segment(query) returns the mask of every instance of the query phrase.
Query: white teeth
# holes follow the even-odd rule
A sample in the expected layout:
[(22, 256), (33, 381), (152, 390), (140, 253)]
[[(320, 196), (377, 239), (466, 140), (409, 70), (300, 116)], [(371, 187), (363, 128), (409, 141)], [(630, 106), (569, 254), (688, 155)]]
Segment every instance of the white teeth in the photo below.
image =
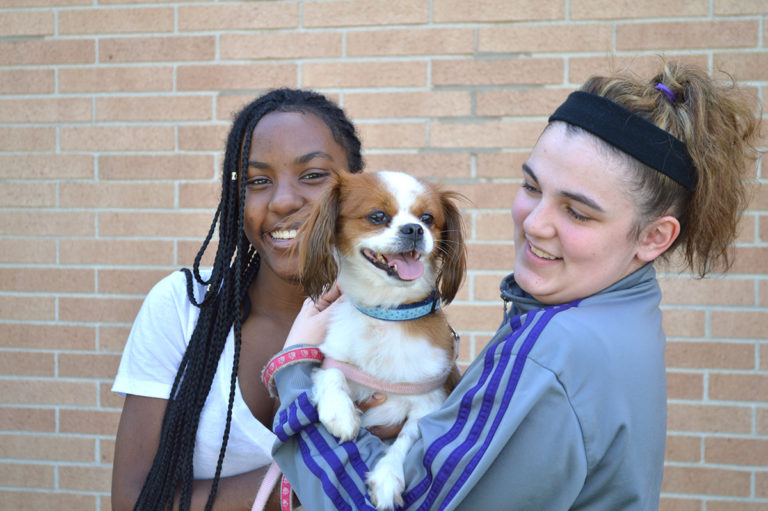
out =
[(377, 253), (376, 255), (376, 259), (383, 264), (387, 264), (387, 262), (385, 258), (381, 254)]
[(397, 263), (394, 263), (392, 267), (394, 272), (397, 272), (398, 270), (398, 268)]
[(297, 235), (297, 230), (280, 230), (271, 232), (270, 235), (273, 239), (287, 240), (294, 239)]
[(533, 246), (529, 244), (532, 252), (539, 257), (550, 260), (554, 260), (558, 259), (558, 258)]

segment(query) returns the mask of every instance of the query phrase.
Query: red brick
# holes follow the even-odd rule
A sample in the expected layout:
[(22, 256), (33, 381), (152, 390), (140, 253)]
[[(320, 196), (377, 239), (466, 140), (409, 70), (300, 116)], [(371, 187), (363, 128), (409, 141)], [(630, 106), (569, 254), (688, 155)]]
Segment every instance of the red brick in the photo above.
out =
[(32, 488), (48, 488), (53, 489), (55, 486), (55, 468), (51, 465), (20, 463), (10, 463), (4, 462), (0, 464), (0, 485), (7, 487)]
[(209, 179), (214, 177), (218, 169), (214, 169), (214, 158), (209, 155), (187, 154), (141, 154), (137, 155), (99, 155), (99, 179), (129, 180), (184, 179)]
[(217, 30), (250, 30), (285, 28), (293, 28), (298, 26), (298, 3), (287, 1), (277, 1), (275, 2), (254, 2), (226, 4), (198, 5), (182, 5), (178, 7), (178, 25), (180, 31)]
[(672, 370), (667, 372), (667, 393), (669, 399), (675, 399), (698, 400), (702, 399), (704, 395), (704, 390), (703, 375), (695, 373), (683, 373)]
[(534, 84), (541, 85), (562, 83), (565, 70), (563, 60), (558, 58), (520, 58), (518, 59), (494, 59), (482, 60), (460, 59), (440, 60), (432, 62), (432, 76), (433, 84), (439, 86), (466, 85), (511, 85)]
[(707, 463), (721, 465), (750, 466), (759, 467), (763, 467), (768, 459), (768, 439), (744, 438), (711, 437), (705, 439), (705, 459)]
[(202, 61), (215, 59), (216, 42), (213, 36), (184, 36), (180, 37), (168, 36), (166, 37), (146, 37), (104, 38), (99, 40), (99, 61), (103, 63), (153, 62)]
[(141, 305), (141, 300), (133, 299), (111, 298), (96, 297), (92, 298), (68, 297), (59, 297), (59, 319), (63, 321), (100, 323), (104, 322), (111, 323), (132, 323)]
[(365, 155), (366, 171), (386, 170), (396, 170), (405, 172), (418, 177), (427, 178), (449, 179), (454, 178), (466, 178), (470, 176), (471, 170), (470, 156), (465, 154), (428, 153), (420, 152), (418, 153), (378, 153)]
[(221, 65), (179, 65), (177, 69), (177, 91), (188, 91), (211, 90), (217, 91), (224, 90), (261, 89), (285, 86), (290, 87), (296, 87), (297, 68), (295, 64), (281, 64), (263, 63), (265, 64)]
[(693, 436), (669, 435), (666, 441), (666, 451), (665, 460), (676, 462), (699, 462), (702, 458), (702, 438)]
[(31, 208), (52, 207), (56, 205), (56, 187), (55, 183), (47, 183), (41, 184), (30, 182), (0, 182), (0, 204), (7, 208)]
[(62, 149), (70, 151), (158, 151), (174, 149), (175, 143), (174, 127), (170, 126), (138, 126), (134, 125), (126, 126), (82, 126), (62, 127), (60, 133)]
[(55, 71), (52, 69), (12, 69), (0, 69), (0, 94), (38, 94), (53, 93), (55, 85)]
[[(76, 382), (53, 379), (37, 380), (19, 380), (2, 378), (0, 382), (0, 387), (3, 404), (25, 405), (88, 406), (96, 405), (97, 391), (95, 383)], [(40, 446), (41, 455), (30, 452), (29, 458), (50, 459), (65, 459), (72, 460), (73, 458), (58, 458), (56, 453), (44, 454), (49, 450), (44, 446)], [(82, 443), (78, 441), (83, 439), (72, 439), (72, 443), (79, 446), (78, 452), (83, 452), (81, 448), (90, 448), (86, 452), (91, 454), (87, 459), (92, 459), (93, 441)], [(24, 438), (34, 444), (39, 437)], [(77, 458), (82, 460), (87, 456), (83, 455)], [(64, 439), (49, 439), (58, 442)]]
[(563, 19), (565, 15), (565, 3), (555, 0), (542, 0), (535, 2), (523, 0), (476, 0), (469, 2), (462, 0), (433, 0), (433, 13), (434, 21), (442, 23), (455, 22), (465, 23), (470, 22), (486, 22), (541, 20), (550, 20)]
[(122, 93), (133, 92), (173, 91), (173, 70), (172, 66), (132, 67), (113, 67), (76, 68), (59, 68), (59, 91), (63, 93), (92, 92), (118, 92)]
[(431, 123), (430, 138), (430, 146), (444, 148), (467, 147), (488, 148), (505, 147), (520, 147), (524, 148), (533, 147), (546, 123), (541, 122), (521, 121), (504, 121), (492, 121), (468, 123), (437, 122)]
[(482, 52), (503, 53), (542, 53), (565, 52), (603, 52), (611, 50), (612, 40), (612, 27), (606, 24), (552, 25), (537, 25), (521, 25), (494, 27), (482, 27), (478, 29), (478, 51)]
[(37, 98), (33, 99), (0, 100), (0, 119), (8, 123), (36, 123), (87, 122), (92, 120), (91, 100), (84, 98)]
[(0, 179), (15, 179), (22, 178), (26, 180), (33, 179), (73, 179), (90, 178), (94, 176), (94, 157), (89, 155), (69, 154), (5, 154), (0, 156)]
[[(640, 2), (629, 0), (571, 0), (570, 11), (571, 18), (575, 20), (588, 19), (644, 18), (666, 18), (670, 16), (670, 4), (663, 0), (647, 0)], [(691, 0), (675, 6), (674, 17), (708, 16), (709, 12), (709, 2), (705, 0)]]
[(426, 62), (416, 61), (380, 61), (354, 62), (345, 61), (343, 62), (308, 62), (302, 65), (302, 86), (313, 88), (353, 87), (422, 87), (427, 85), (428, 66)]
[(78, 40), (72, 39), (47, 39), (42, 40), (7, 41), (0, 43), (0, 65), (7, 66), (31, 65), (89, 64), (95, 61), (95, 41), (83, 39)]
[(755, 369), (756, 361), (754, 344), (749, 343), (717, 342), (706, 342), (699, 340), (693, 342), (668, 342), (666, 348), (667, 367), (679, 368), (738, 369), (746, 370)]
[(170, 7), (132, 7), (108, 9), (101, 8), (60, 10), (59, 15), (59, 33), (67, 35), (80, 34), (135, 33), (144, 32), (172, 32), (174, 28), (174, 9)]
[(55, 128), (51, 127), (4, 127), (0, 126), (0, 151), (36, 152), (45, 151), (51, 151), (55, 150), (56, 144), (56, 137)]
[(0, 360), (0, 373), (6, 376), (43, 377), (51, 377), (55, 375), (56, 370), (55, 355), (51, 353), (45, 353), (22, 351), (11, 351), (3, 354), (3, 356)]
[(126, 208), (173, 208), (175, 191), (172, 183), (129, 183), (79, 182), (77, 183), (61, 183), (59, 189), (60, 207), (71, 208), (107, 208), (111, 209)]
[(744, 374), (712, 373), (709, 378), (709, 392), (710, 398), (720, 400), (747, 401), (764, 402), (768, 401), (768, 374)]
[[(24, 323), (20, 324), (8, 323), (0, 323), (0, 345), (4, 348), (12, 348), (60, 350), (90, 350), (95, 348), (95, 329), (92, 327), (55, 324), (34, 324)], [(4, 313), (4, 320), (8, 318)]]
[(59, 377), (82, 379), (113, 379), (117, 371), (120, 359), (119, 355), (111, 354), (99, 354), (83, 353), (73, 354), (63, 353), (58, 356)]
[(662, 486), (662, 492), (669, 493), (685, 493), (745, 497), (750, 495), (750, 473), (746, 471), (683, 466), (666, 466), (664, 472), (664, 478)]
[(429, 2), (425, 0), (391, 0), (384, 2), (373, 0), (344, 0), (332, 2), (310, 2), (303, 5), (302, 22), (305, 27), (332, 27), (401, 24), (421, 24), (429, 21)]
[[(51, 11), (9, 11), (0, 13), (0, 33), (5, 37), (36, 36), (50, 36), (54, 34), (54, 13)], [(3, 7), (7, 8), (4, 2)]]
[(63, 239), (60, 243), (60, 264), (89, 264), (104, 265), (167, 266), (173, 264), (173, 242), (164, 240), (119, 240), (97, 239)]
[(3, 312), (3, 319), (18, 320), (27, 320), (50, 321), (55, 320), (55, 299), (51, 297), (27, 296), (8, 296), (0, 295), (0, 308)]
[(667, 427), (669, 431), (690, 432), (735, 433), (750, 433), (752, 428), (751, 409), (746, 406), (703, 405), (670, 403), (668, 407), (668, 418)]
[(333, 58), (342, 56), (342, 33), (305, 33), (287, 32), (285, 33), (229, 34), (223, 34), (220, 39), (220, 54), (222, 59), (298, 59), (321, 58)]
[(729, 21), (688, 22), (642, 23), (621, 24), (616, 27), (616, 45), (618, 50), (644, 50), (657, 49), (661, 50), (680, 49), (706, 49), (715, 47), (720, 48), (755, 47), (758, 41), (759, 36), (757, 20)]
[(356, 31), (347, 33), (347, 56), (394, 56), (398, 55), (411, 56), (417, 55), (470, 54), (474, 53), (474, 31), (470, 29), (454, 28), (433, 28), (416, 30), (410, 28), (404, 29)]
[(0, 430), (6, 431), (43, 432), (55, 433), (56, 427), (56, 410), (24, 407), (4, 407), (3, 412), (0, 416)]
[(93, 269), (30, 268), (17, 268), (0, 268), (0, 281), (2, 285), (3, 291), (26, 292), (75, 293), (91, 293), (95, 291), (95, 274)]

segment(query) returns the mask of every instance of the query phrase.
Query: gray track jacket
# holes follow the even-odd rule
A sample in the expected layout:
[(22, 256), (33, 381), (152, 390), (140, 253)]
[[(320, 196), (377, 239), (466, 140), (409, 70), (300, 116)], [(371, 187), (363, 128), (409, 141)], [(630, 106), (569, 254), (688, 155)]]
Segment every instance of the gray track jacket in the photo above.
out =
[[(659, 306), (661, 295), (652, 265), (648, 265), (593, 296), (565, 305), (543, 306), (520, 290), (511, 274), (502, 282), (502, 297), (512, 305), (500, 329), (469, 368), (441, 410), (420, 420), (421, 437), (410, 452), (405, 465), (406, 484), (405, 509), (439, 509), (537, 511), (576, 510), (657, 510), (663, 469), (666, 419), (665, 343)], [(282, 404), (273, 427), (279, 439), (272, 453), (307, 510), (373, 509), (366, 495), (365, 474), (381, 455), (386, 444), (363, 429), (354, 442), (338, 443), (317, 421), (317, 414), (308, 397), (313, 363), (302, 363), (280, 369), (274, 377)]]

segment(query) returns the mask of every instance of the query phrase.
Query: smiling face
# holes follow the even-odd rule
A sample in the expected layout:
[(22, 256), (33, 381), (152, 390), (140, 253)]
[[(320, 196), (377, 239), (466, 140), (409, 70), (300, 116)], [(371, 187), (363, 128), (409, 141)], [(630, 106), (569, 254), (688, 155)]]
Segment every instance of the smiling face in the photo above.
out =
[(546, 129), (534, 148), (523, 170), (523, 184), (513, 203), (512, 212), (515, 225), (515, 279), (521, 288), (543, 303), (551, 304), (564, 303), (589, 296), (609, 286), (638, 269), (647, 261), (640, 252), (640, 242), (632, 237), (636, 217), (635, 206), (624, 181), (626, 163), (617, 155), (612, 153), (597, 139), (585, 133), (569, 133), (564, 123), (555, 122)]
[(245, 223), (244, 232), (261, 257), (262, 269), (273, 273), (280, 278), (295, 281), (299, 279), (299, 258), (294, 246), (296, 231), (300, 225), (302, 214), (308, 212), (330, 183), (333, 173), (348, 171), (346, 152), (334, 139), (328, 126), (315, 115), (296, 112), (273, 112), (261, 118), (254, 130), (247, 171), (244, 209)]

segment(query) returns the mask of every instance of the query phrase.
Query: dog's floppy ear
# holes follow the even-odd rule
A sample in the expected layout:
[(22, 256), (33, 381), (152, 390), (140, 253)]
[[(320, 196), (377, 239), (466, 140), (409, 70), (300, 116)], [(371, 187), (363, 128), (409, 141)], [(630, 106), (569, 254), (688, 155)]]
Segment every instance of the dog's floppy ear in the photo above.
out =
[(446, 304), (452, 301), (459, 289), (465, 277), (466, 265), (466, 250), (464, 242), (464, 231), (463, 220), (455, 201), (465, 197), (455, 192), (447, 191), (440, 191), (440, 199), (446, 221), (438, 244), (441, 263), (437, 278), (436, 285), (442, 301)]
[(331, 186), (316, 203), (307, 220), (300, 229), (300, 243), (299, 254), (302, 267), (300, 280), (303, 287), (308, 296), (315, 300), (335, 282), (338, 275), (338, 264), (335, 253), (336, 231), (336, 225), (339, 213), (341, 185), (341, 179), (337, 175)]

